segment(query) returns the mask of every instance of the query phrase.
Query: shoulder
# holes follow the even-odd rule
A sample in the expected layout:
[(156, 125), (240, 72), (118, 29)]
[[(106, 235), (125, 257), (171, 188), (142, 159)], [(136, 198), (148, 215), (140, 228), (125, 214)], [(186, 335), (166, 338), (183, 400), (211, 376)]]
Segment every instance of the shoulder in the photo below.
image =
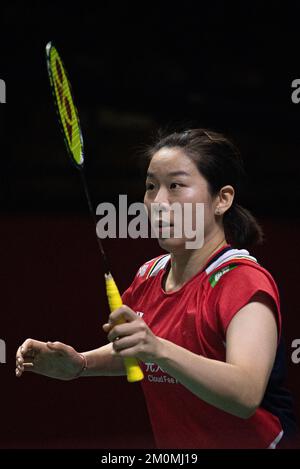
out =
[(219, 258), (205, 270), (206, 272), (210, 287), (217, 291), (239, 285), (249, 285), (266, 286), (268, 285), (277, 291), (277, 286), (275, 281), (270, 272), (258, 263), (257, 259), (251, 255), (244, 249), (231, 249)]
[(251, 262), (237, 260), (229, 263), (216, 270), (209, 275), (209, 284), (212, 290), (220, 294), (226, 291), (237, 294), (241, 290), (245, 291), (260, 290), (266, 291), (277, 297), (279, 296), (277, 284), (276, 283), (270, 272), (258, 264)]
[(223, 326), (224, 331), (233, 317), (242, 307), (251, 302), (255, 295), (260, 294), (265, 295), (271, 300), (274, 307), (274, 312), (280, 329), (281, 320), (280, 309), (280, 300), (277, 285), (270, 272), (259, 264), (256, 259), (245, 257), (233, 257), (222, 264), (217, 266), (208, 273), (207, 292), (207, 300), (209, 309), (214, 311), (217, 319)]

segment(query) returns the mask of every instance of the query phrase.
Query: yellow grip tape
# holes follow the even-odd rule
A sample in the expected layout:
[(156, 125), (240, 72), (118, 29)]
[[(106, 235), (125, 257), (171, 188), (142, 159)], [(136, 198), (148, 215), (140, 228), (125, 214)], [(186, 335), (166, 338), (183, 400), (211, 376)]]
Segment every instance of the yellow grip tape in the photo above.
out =
[[(115, 282), (111, 274), (105, 275), (106, 289), (110, 311), (112, 312), (122, 306), (122, 300), (119, 292)], [(124, 362), (126, 370), (128, 382), (134, 382), (141, 381), (144, 377), (143, 373), (139, 365), (137, 360), (134, 358), (124, 358)], [(123, 318), (116, 323), (119, 324), (126, 322)]]

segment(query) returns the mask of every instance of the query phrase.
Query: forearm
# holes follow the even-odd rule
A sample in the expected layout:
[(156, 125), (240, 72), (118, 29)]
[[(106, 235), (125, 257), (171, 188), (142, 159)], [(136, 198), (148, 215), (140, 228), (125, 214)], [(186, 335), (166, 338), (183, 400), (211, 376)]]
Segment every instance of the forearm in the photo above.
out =
[(228, 363), (206, 358), (191, 352), (167, 340), (161, 339), (161, 350), (160, 357), (156, 361), (161, 368), (179, 381), (184, 386), (197, 396), (206, 402), (220, 409), (242, 418), (249, 418), (255, 410), (258, 404), (256, 399), (257, 393), (254, 382), (250, 375), (242, 368)]
[(81, 376), (119, 376), (126, 375), (126, 371), (124, 365), (124, 360), (120, 357), (116, 356), (112, 354), (112, 343), (109, 343), (97, 349), (85, 352), (83, 354), (86, 358), (87, 365), (87, 369), (82, 372)]

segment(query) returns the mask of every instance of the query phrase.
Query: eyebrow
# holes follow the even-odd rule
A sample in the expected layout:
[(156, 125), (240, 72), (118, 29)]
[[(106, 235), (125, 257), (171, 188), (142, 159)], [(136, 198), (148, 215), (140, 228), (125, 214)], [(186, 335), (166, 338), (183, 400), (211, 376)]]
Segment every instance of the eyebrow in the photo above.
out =
[[(174, 176), (172, 177), (181, 176), (190, 176), (190, 174), (184, 171), (172, 171), (168, 173), (167, 172), (167, 176)], [(147, 171), (147, 177), (155, 177), (155, 173), (151, 172), (152, 171)]]

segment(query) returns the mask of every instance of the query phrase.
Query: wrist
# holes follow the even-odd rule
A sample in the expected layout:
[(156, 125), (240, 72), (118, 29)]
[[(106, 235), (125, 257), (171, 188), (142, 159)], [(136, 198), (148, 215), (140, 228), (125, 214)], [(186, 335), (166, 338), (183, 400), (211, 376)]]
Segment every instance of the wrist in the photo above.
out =
[(79, 378), (84, 372), (88, 367), (87, 358), (83, 353), (79, 353), (79, 357), (80, 356), (82, 360), (82, 364), (80, 369), (77, 374), (76, 373), (73, 379)]
[(158, 338), (159, 340), (159, 344), (157, 354), (156, 363), (158, 364), (162, 364), (167, 362), (168, 360), (168, 351), (170, 343), (171, 342), (167, 340), (162, 338)]

